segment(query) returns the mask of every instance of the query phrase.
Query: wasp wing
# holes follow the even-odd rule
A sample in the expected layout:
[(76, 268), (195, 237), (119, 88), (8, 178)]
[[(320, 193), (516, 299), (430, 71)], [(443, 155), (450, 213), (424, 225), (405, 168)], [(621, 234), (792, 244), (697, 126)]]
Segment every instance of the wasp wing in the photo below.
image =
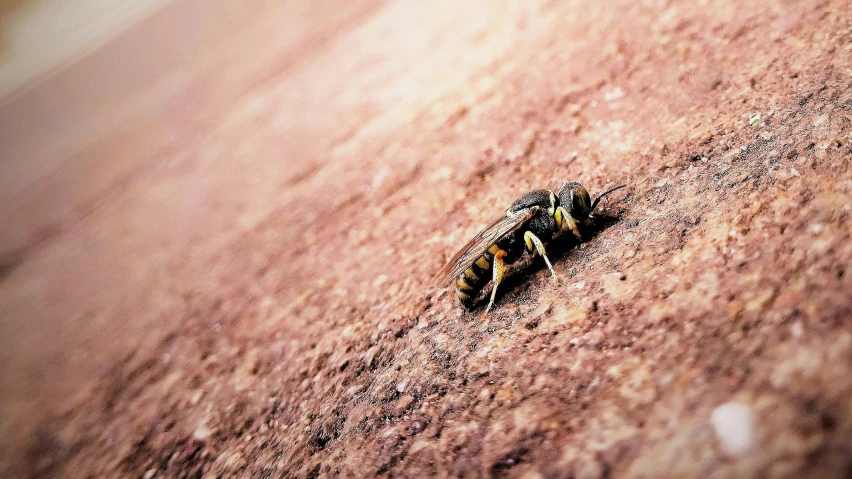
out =
[(442, 286), (446, 286), (450, 281), (458, 276), (469, 267), (493, 245), (500, 240), (519, 228), (533, 217), (540, 210), (538, 205), (509, 214), (505, 214), (493, 222), (474, 237), (444, 266), (436, 277)]

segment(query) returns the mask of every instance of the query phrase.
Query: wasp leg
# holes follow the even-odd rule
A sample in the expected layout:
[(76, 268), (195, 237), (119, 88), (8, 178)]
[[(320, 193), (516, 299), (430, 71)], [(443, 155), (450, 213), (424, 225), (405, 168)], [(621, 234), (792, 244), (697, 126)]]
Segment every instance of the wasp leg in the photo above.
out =
[(563, 231), (567, 229), (570, 229), (573, 235), (581, 242), (583, 239), (578, 227), (578, 223), (564, 207), (558, 207), (555, 216), (559, 230), (559, 231)]
[(504, 269), (504, 263), (503, 259), (506, 255), (505, 251), (501, 250), (496, 253), (493, 262), (493, 286), (489, 303), (484, 313), (487, 314), (493, 305), (495, 299), (498, 286), (502, 280)]
[(558, 285), (558, 278), (549, 260), (546, 255), (546, 250), (541, 240), (531, 232), (527, 231), (524, 235), (524, 239), (528, 250), (532, 251), (535, 250), (543, 257), (552, 275), (553, 282)]

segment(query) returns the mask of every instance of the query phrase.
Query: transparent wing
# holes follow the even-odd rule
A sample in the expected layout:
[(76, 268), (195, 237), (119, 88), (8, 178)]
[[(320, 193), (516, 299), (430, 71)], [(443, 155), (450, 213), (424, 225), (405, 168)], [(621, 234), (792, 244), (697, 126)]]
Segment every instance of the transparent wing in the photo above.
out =
[(534, 206), (509, 215), (502, 216), (493, 222), (474, 237), (443, 267), (436, 277), (441, 285), (445, 286), (469, 267), (495, 243), (520, 227), (532, 218), (539, 210), (540, 206)]

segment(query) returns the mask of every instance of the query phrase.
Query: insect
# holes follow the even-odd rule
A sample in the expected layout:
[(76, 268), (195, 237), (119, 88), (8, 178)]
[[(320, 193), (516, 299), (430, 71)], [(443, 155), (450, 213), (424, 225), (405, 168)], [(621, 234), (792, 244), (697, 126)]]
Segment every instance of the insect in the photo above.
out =
[(583, 241), (578, 225), (590, 226), (593, 211), (603, 197), (626, 186), (622, 185), (607, 189), (592, 202), (586, 188), (578, 182), (565, 182), (556, 193), (545, 189), (531, 191), (518, 198), (502, 215), (473, 238), (451, 259), (437, 276), (444, 287), (456, 278), (456, 296), (466, 309), (472, 309), (476, 297), (490, 280), (494, 282), (486, 312), (491, 311), (498, 287), (503, 278), (505, 265), (513, 263), (528, 252), (532, 255), (538, 253), (544, 260), (551, 273), (554, 283), (558, 283), (558, 278), (546, 254), (545, 243), (566, 231), (570, 231), (578, 240)]

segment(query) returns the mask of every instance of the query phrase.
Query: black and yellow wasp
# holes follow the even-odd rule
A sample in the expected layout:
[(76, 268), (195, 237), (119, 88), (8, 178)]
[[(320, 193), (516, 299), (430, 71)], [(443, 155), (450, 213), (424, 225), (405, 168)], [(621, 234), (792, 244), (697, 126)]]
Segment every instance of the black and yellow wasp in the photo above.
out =
[(544, 189), (530, 191), (520, 197), (506, 210), (504, 214), (479, 233), (458, 252), (439, 273), (438, 278), (444, 286), (456, 279), (456, 296), (465, 308), (472, 309), (475, 299), (490, 279), (494, 282), (486, 312), (493, 306), (498, 286), (503, 278), (504, 266), (515, 262), (527, 251), (541, 255), (550, 270), (554, 282), (558, 284), (558, 278), (546, 254), (545, 243), (569, 229), (578, 240), (583, 241), (578, 225), (587, 226), (591, 224), (592, 212), (603, 197), (627, 185), (620, 185), (604, 191), (592, 202), (586, 188), (578, 182), (566, 182), (559, 189), (557, 193)]

